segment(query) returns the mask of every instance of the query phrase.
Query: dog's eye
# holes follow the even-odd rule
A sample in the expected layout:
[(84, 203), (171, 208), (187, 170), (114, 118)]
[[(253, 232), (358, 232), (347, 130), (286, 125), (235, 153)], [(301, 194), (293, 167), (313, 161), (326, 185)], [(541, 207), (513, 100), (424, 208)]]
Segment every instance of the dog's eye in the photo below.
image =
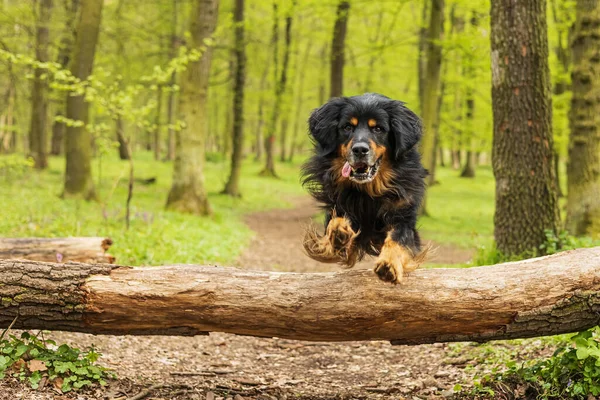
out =
[(343, 129), (344, 129), (344, 131), (348, 132), (352, 132), (354, 127), (350, 124), (346, 124)]
[(375, 133), (381, 133), (382, 131), (382, 129), (380, 127), (376, 126), (372, 128), (372, 131)]

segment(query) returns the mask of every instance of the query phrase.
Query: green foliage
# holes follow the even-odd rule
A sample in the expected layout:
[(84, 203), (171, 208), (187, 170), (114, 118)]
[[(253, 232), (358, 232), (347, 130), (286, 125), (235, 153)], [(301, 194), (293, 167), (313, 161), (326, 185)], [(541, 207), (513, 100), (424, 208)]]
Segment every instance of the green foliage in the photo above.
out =
[(587, 399), (591, 396), (600, 396), (600, 327), (595, 328), (576, 334), (566, 343), (558, 348), (550, 358), (539, 361), (535, 360), (521, 364), (513, 362), (507, 362), (505, 371), (490, 374), (477, 381), (470, 394), (479, 398), (504, 393), (522, 392), (524, 397), (545, 400)]
[(34, 165), (34, 162), (32, 158), (24, 158), (19, 155), (12, 155), (10, 156), (0, 157), (0, 178), (3, 178), (7, 180), (13, 180), (19, 178), (23, 176), (28, 172), (30, 172)]
[(85, 350), (81, 350), (65, 344), (58, 346), (53, 341), (41, 339), (25, 331), (19, 338), (11, 334), (8, 339), (3, 339), (0, 335), (0, 379), (10, 376), (27, 383), (34, 389), (38, 388), (42, 379), (64, 392), (99, 385), (104, 386), (108, 378), (114, 378), (114, 374), (108, 369), (95, 364), (101, 355), (93, 347)]
[(600, 245), (600, 240), (595, 240), (590, 237), (578, 237), (570, 235), (567, 231), (562, 231), (557, 235), (551, 230), (545, 230), (546, 240), (540, 247), (541, 252), (548, 255), (557, 253), (561, 251), (571, 250), (579, 248), (583, 248), (592, 247)]
[(571, 235), (566, 231), (562, 231), (557, 235), (551, 230), (545, 230), (546, 239), (542, 245), (541, 244), (539, 250), (518, 255), (512, 255), (508, 256), (498, 251), (494, 244), (488, 247), (479, 245), (474, 264), (479, 266), (484, 265), (491, 265), (499, 263), (514, 261), (535, 257), (542, 255), (549, 255), (564, 251), (580, 248), (594, 247), (600, 245), (600, 240), (595, 240), (590, 237), (576, 237)]

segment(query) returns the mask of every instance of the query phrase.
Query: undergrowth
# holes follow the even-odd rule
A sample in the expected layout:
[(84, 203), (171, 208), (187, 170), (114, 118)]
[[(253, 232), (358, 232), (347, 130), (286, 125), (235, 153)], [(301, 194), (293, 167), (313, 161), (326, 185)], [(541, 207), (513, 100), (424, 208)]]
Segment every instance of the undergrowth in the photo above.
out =
[(586, 400), (594, 396), (600, 395), (600, 328), (596, 327), (574, 335), (559, 346), (551, 357), (541, 360), (532, 360), (519, 364), (513, 361), (507, 361), (505, 370), (484, 375), (477, 379), (473, 388), (469, 390), (462, 390), (457, 397), (475, 399), (525, 399), (548, 400)]
[(93, 348), (81, 350), (62, 343), (59, 347), (54, 341), (41, 338), (24, 331), (19, 337), (11, 335), (6, 339), (0, 336), (0, 379), (7, 377), (12, 377), (22, 382), (26, 382), (32, 389), (37, 389), (43, 386), (52, 386), (64, 393), (74, 390), (98, 385), (105, 386), (107, 379), (114, 378), (114, 374), (109, 369), (95, 364), (101, 355)]

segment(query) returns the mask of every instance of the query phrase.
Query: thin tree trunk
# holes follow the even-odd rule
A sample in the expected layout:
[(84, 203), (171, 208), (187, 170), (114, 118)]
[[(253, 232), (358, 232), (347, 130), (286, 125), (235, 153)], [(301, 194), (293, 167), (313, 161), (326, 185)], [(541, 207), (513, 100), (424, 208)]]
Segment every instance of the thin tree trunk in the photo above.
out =
[(296, 96), (296, 103), (295, 108), (296, 112), (293, 129), (292, 141), (289, 155), (288, 162), (292, 162), (296, 151), (297, 144), (297, 137), (300, 130), (300, 125), (304, 120), (302, 117), (302, 110), (304, 98), (304, 85), (306, 74), (307, 64), (311, 47), (311, 43), (307, 42), (305, 49), (302, 55), (302, 67), (298, 71), (299, 82), (298, 83), (298, 93)]
[(161, 153), (161, 137), (162, 115), (163, 93), (162, 85), (157, 88), (157, 106), (155, 119), (154, 136), (154, 159), (159, 162)]
[(421, 114), (423, 113), (424, 107), (424, 101), (426, 80), (425, 76), (427, 64), (427, 35), (428, 17), (430, 2), (430, 0), (424, 0), (423, 3), (421, 19), (421, 25), (419, 29), (419, 39), (418, 44), (419, 56), (417, 60), (418, 64), (418, 79), (419, 99), (419, 103)]
[(553, 161), (552, 113), (545, 0), (530, 0), (526, 2), (516, 2), (512, 0), (496, 0), (492, 2), (491, 13), (492, 101), (494, 122), (493, 152), (492, 157), (496, 186), (496, 208), (494, 218), (495, 229), (494, 234), (498, 250), (505, 255), (519, 255), (536, 253), (546, 239), (546, 230), (557, 233), (559, 221), (559, 212)]
[[(554, 94), (559, 96), (565, 93), (569, 88), (569, 82), (567, 77), (571, 61), (571, 53), (568, 44), (568, 32), (562, 28), (562, 22), (558, 14), (556, 0), (551, 0), (551, 7), (552, 15), (555, 25), (557, 28), (558, 42), (555, 48), (555, 52), (561, 69), (559, 74), (557, 74), (557, 80), (554, 84)], [(559, 167), (560, 157), (558, 149), (554, 148), (555, 171), (556, 185), (558, 193), (558, 197), (564, 197), (561, 186), (560, 181)], [(563, 134), (562, 129), (558, 132), (554, 132), (555, 137), (560, 137), (569, 133), (565, 132)]]
[(394, 288), (382, 283), (368, 270), (354, 270), (332, 273), (281, 273), (196, 265), (130, 267), (102, 264), (61, 264), (16, 260), (0, 260), (0, 299), (0, 329), (5, 329), (14, 321), (14, 329), (39, 329), (122, 335), (197, 335), (215, 332), (308, 341), (346, 341), (387, 340), (396, 345), (457, 341), (482, 342), (490, 340), (524, 338), (575, 332), (588, 329), (600, 324), (600, 248), (587, 248), (520, 262), (461, 269), (425, 269), (414, 271), (402, 286)]
[[(438, 111), (438, 99), (440, 87), (440, 81), (442, 58), (441, 46), (440, 42), (443, 36), (444, 8), (444, 0), (431, 0), (431, 8), (430, 21), (427, 38), (428, 42), (427, 49), (427, 56), (425, 87), (423, 98), (422, 116), (423, 120), (424, 133), (420, 148), (423, 164), (430, 172), (426, 182), (430, 185), (435, 182), (435, 148), (436, 142), (435, 121)], [(426, 197), (422, 201), (421, 213), (426, 214)]]
[[(47, 137), (48, 115), (48, 91), (47, 84), (42, 78), (45, 73), (42, 68), (36, 68), (34, 72), (34, 78), (32, 87), (31, 120), (29, 136), (29, 152), (34, 161), (34, 168), (42, 170), (48, 167), (47, 155), (48, 151), (47, 147), (48, 143)], [(53, 0), (39, 0), (38, 3), (36, 26), (36, 40), (35, 51), (37, 61), (44, 63), (49, 61), (48, 48), (50, 40), (49, 33), (49, 26), (53, 4)]]
[(343, 95), (344, 68), (345, 60), (345, 41), (349, 16), (350, 4), (348, 0), (341, 0), (337, 5), (336, 19), (333, 32), (331, 48), (330, 86), (330, 97), (338, 97)]
[[(68, 68), (72, 53), (76, 34), (75, 25), (77, 14), (79, 7), (80, 0), (65, 0), (65, 26), (61, 38), (57, 61), (60, 65), (62, 69)], [(50, 154), (56, 156), (61, 154), (63, 149), (66, 129), (64, 122), (60, 121), (60, 118), (65, 116), (66, 98), (71, 94), (66, 94), (57, 106), (57, 110), (53, 121)]]
[(235, 29), (235, 57), (236, 61), (234, 87), (233, 116), (233, 130), (232, 134), (233, 150), (231, 160), (231, 168), (230, 175), (223, 192), (231, 196), (238, 197), (241, 195), (239, 185), (242, 163), (244, 136), (244, 91), (246, 68), (245, 35), (244, 0), (235, 0), (235, 9), (234, 13)]
[[(474, 126), (473, 124), (475, 103), (473, 86), (476, 78), (473, 65), (475, 61), (471, 55), (467, 55), (463, 68), (466, 84), (466, 113), (465, 117), (466, 133), (466, 139), (468, 147), (465, 165), (461, 173), (460, 177), (467, 178), (474, 178), (476, 173), (475, 168), (476, 167), (475, 154), (473, 150), (474, 138)], [(471, 28), (476, 29), (478, 22), (475, 12), (474, 10), (471, 19)]]
[(190, 47), (202, 50), (201, 59), (189, 63), (181, 85), (180, 104), (179, 111), (182, 119), (185, 123), (185, 128), (177, 132), (176, 139), (176, 158), (174, 163), (173, 182), (167, 201), (167, 208), (179, 211), (202, 215), (206, 215), (211, 213), (204, 182), (205, 148), (205, 142), (207, 135), (208, 94), (209, 74), (212, 57), (212, 47), (204, 45), (204, 41), (212, 36), (216, 27), (218, 11), (218, 0), (196, 0), (191, 14), (190, 29)]
[(116, 127), (117, 140), (118, 142), (119, 156), (121, 160), (128, 160), (132, 157), (129, 151), (129, 145), (128, 145), (126, 137), (124, 133), (123, 119), (119, 114), (116, 120), (115, 119)]
[(573, 57), (572, 88), (573, 93), (569, 117), (571, 132), (569, 143), (569, 160), (567, 166), (568, 185), (567, 218), (566, 227), (573, 235), (598, 235), (600, 231), (600, 101), (598, 95), (600, 88), (600, 65), (598, 55), (600, 44), (600, 3), (582, 0), (578, 0), (576, 16), (571, 45)]
[[(88, 116), (89, 106), (82, 95), (73, 95), (68, 97), (66, 117), (69, 119), (83, 122), (83, 126), (68, 126), (66, 132), (66, 165), (64, 197), (82, 197), (86, 199), (92, 199), (96, 198), (91, 171), (91, 137), (85, 126), (88, 122)], [(92, 72), (94, 58), (101, 20), (103, 0), (85, 0), (81, 6), (81, 13), (77, 30), (77, 37), (74, 49), (74, 55), (71, 65), (71, 73), (80, 80), (86, 80)]]
[[(294, 0), (292, 7), (287, 16), (285, 29), (286, 35), (281, 74), (276, 84), (275, 93), (274, 104), (272, 108), (272, 112), (267, 129), (265, 141), (266, 159), (265, 169), (259, 174), (262, 176), (277, 177), (275, 170), (274, 154), (275, 140), (275, 133), (277, 126), (278, 117), (280, 113), (282, 99), (286, 89), (289, 60), (289, 55), (291, 40), (292, 17), (293, 7), (296, 5)], [(278, 54), (277, 50), (278, 34), (278, 25), (277, 6), (274, 2), (274, 16), (275, 20), (273, 30), (273, 34), (275, 46), (274, 57), (274, 65), (278, 65)], [(275, 75), (277, 80), (277, 73)]]
[[(174, 125), (175, 123), (176, 93), (173, 89), (177, 81), (177, 75), (174, 71), (171, 76), (170, 84), (171, 88), (169, 91), (167, 107), (168, 144), (167, 149), (167, 160), (172, 161), (175, 159), (175, 132)], [(172, 18), (171, 25), (171, 39), (170, 58), (175, 59), (179, 45), (179, 38), (177, 32), (179, 8), (179, 0), (173, 0)]]

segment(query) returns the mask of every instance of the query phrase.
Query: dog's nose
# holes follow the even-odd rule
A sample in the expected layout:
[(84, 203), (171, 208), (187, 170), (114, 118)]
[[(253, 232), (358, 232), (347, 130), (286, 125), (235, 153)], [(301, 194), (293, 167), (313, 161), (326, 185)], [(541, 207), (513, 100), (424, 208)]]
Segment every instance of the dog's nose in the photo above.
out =
[(369, 152), (370, 148), (366, 143), (355, 143), (352, 147), (352, 151), (354, 155), (358, 157), (362, 157), (366, 155)]

